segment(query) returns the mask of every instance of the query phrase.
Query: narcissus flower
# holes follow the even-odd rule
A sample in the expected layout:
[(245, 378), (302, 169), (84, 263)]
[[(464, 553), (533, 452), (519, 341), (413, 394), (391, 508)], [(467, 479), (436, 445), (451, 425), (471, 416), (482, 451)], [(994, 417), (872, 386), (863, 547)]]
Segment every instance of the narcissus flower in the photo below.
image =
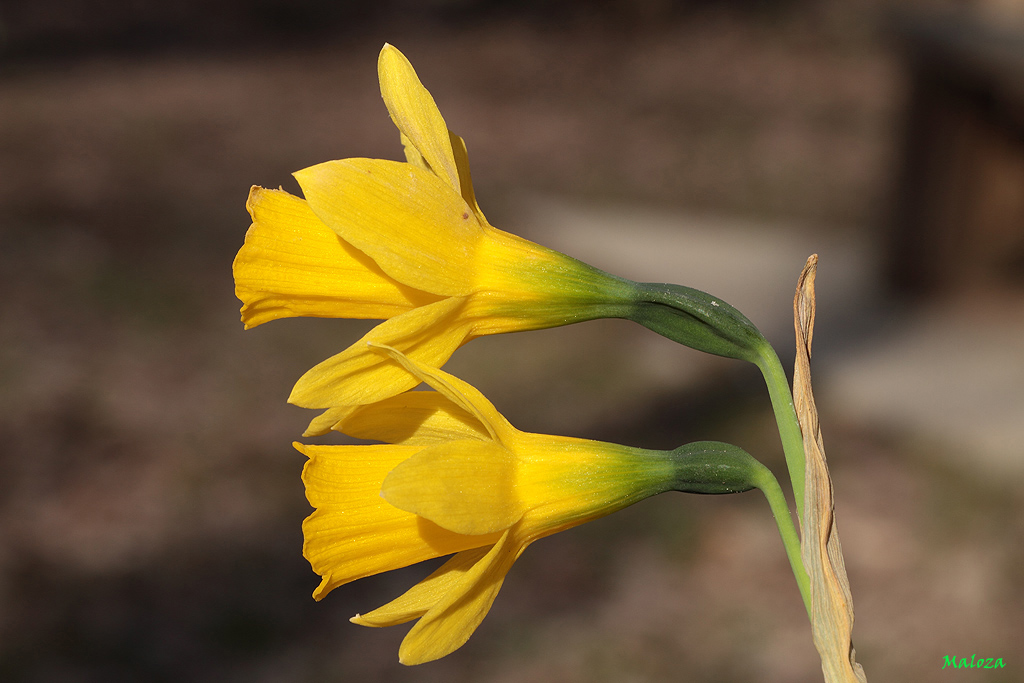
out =
[[(459, 346), (478, 336), (551, 327), (603, 317), (631, 318), (681, 342), (713, 353), (751, 359), (751, 342), (761, 338), (751, 324), (732, 307), (701, 292), (671, 285), (646, 285), (615, 277), (574, 259), (491, 226), (479, 208), (472, 187), (465, 143), (448, 129), (430, 94), (421, 84), (408, 60), (395, 48), (386, 44), (379, 56), (378, 71), (383, 98), (405, 146), (406, 162), (353, 158), (323, 163), (295, 173), (305, 199), (277, 190), (252, 187), (247, 206), (254, 221), (233, 264), (237, 296), (243, 301), (242, 320), (249, 327), (287, 316), (385, 319), (353, 346), (310, 369), (296, 384), (288, 400), (303, 407), (326, 408), (373, 403), (412, 388), (415, 379), (368, 348), (367, 342), (392, 346), (419, 362), (439, 368)], [(327, 415), (312, 424), (308, 433), (327, 431), (332, 423)]]
[(445, 372), (419, 363), (390, 348), (369, 349), (417, 382), (425, 382), (434, 390), (407, 392), (370, 405), (352, 406), (338, 416), (338, 429), (356, 437), (387, 442), (380, 445), (296, 445), (309, 459), (302, 473), (309, 501), (317, 510), (303, 522), (305, 556), (323, 580), (313, 595), (319, 600), (336, 587), (356, 579), (454, 553), (445, 564), (398, 599), (351, 620), (365, 626), (389, 626), (419, 619), (402, 643), (399, 660), (408, 665), (427, 662), (448, 654), (464, 644), (486, 615), (514, 561), (532, 541), (611, 513), (652, 495), (671, 489), (703, 493), (728, 493), (749, 490), (763, 467), (737, 447), (711, 442), (692, 444), (673, 451), (651, 451), (573, 438), (524, 433), (512, 427), (476, 389)]
[(237, 294), (244, 304), (241, 317), (248, 327), (289, 315), (388, 319), (345, 351), (316, 366), (298, 381), (289, 400), (311, 408), (370, 403), (410, 389), (410, 376), (369, 350), (367, 341), (390, 345), (425, 363), (440, 367), (462, 343), (482, 335), (542, 328), (620, 314), (631, 295), (629, 284), (562, 254), (490, 226), (474, 199), (465, 146), (459, 137), (449, 132), (434, 102), (402, 53), (387, 44), (379, 56), (379, 74), (383, 98), (405, 145), (407, 162), (372, 159), (347, 159), (323, 163), (295, 173), (306, 200), (281, 191), (253, 187), (247, 205), (254, 221), (234, 265)]

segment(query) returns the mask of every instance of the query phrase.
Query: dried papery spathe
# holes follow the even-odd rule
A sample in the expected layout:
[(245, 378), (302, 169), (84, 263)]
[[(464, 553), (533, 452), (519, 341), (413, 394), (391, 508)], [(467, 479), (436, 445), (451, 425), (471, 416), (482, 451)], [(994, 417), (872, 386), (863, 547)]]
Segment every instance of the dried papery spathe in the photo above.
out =
[(826, 461), (820, 427), (810, 381), (810, 360), (815, 312), (815, 294), (814, 283), (818, 258), (816, 254), (809, 257), (800, 276), (794, 301), (794, 319), (797, 349), (793, 384), (794, 403), (802, 432), (806, 462), (804, 500), (801, 522), (801, 550), (802, 560), (810, 580), (811, 612), (813, 639), (822, 661), (822, 668), (826, 683), (867, 683), (862, 666), (857, 662), (852, 640), (854, 615), (852, 597), (834, 517), (833, 488)]

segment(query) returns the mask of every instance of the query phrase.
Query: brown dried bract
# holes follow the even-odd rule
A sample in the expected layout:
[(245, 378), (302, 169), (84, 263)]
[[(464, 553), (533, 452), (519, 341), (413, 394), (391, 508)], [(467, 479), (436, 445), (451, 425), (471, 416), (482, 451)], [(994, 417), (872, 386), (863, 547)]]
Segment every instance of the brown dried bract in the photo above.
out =
[(796, 354), (793, 394), (798, 420), (802, 431), (806, 464), (801, 543), (801, 558), (810, 579), (811, 617), (814, 642), (822, 661), (822, 668), (826, 683), (867, 683), (863, 669), (857, 662), (852, 642), (852, 630), (854, 618), (852, 598), (834, 518), (833, 489), (826, 462), (822, 438), (810, 380), (810, 360), (815, 312), (814, 283), (818, 258), (816, 254), (809, 257), (800, 276), (794, 300), (794, 320), (796, 335)]

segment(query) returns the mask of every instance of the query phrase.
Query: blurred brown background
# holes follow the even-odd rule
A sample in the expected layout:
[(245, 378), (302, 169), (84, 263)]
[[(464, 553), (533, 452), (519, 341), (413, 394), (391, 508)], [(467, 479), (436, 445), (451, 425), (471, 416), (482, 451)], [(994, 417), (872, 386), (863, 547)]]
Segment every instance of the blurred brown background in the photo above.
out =
[[(792, 291), (805, 256), (820, 252), (816, 384), (857, 617), (854, 640), (870, 681), (1024, 681), (1024, 502), (1024, 296), (1019, 283), (1024, 254), (1024, 23), (1014, 3), (800, 0), (486, 1), (209, 0), (176, 2), (0, 2), (0, 681), (135, 681), (815, 681), (821, 675), (803, 610), (766, 505), (753, 494), (719, 498), (667, 495), (534, 545), (515, 566), (488, 618), (463, 650), (415, 670), (397, 665), (402, 628), (369, 631), (346, 621), (404, 591), (430, 569), (415, 567), (344, 586), (317, 605), (309, 596), (318, 581), (301, 556), (302, 457), (290, 447), (311, 415), (283, 401), (304, 370), (355, 340), (369, 322), (284, 320), (242, 333), (229, 267), (249, 223), (243, 206), (250, 184), (298, 190), (289, 173), (330, 158), (402, 156), (377, 88), (375, 59), (385, 40), (403, 49), (470, 150), (479, 201), (493, 223), (635, 279), (674, 281), (712, 291), (742, 309), (790, 356)], [(699, 438), (735, 441), (783, 473), (777, 436), (757, 371), (683, 350), (625, 322), (605, 321), (545, 332), (474, 341), (447, 368), (478, 386), (518, 428), (666, 448)], [(944, 655), (1005, 660), (999, 671), (941, 671)]]

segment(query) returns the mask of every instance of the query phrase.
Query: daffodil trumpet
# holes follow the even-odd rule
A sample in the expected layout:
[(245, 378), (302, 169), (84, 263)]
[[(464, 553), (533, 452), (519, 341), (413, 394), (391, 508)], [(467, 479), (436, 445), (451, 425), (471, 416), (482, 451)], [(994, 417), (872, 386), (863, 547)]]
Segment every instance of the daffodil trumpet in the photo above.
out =
[(533, 541), (603, 516), (651, 496), (671, 490), (705, 494), (738, 493), (775, 481), (768, 470), (740, 448), (719, 442), (695, 442), (670, 451), (655, 451), (581, 439), (527, 433), (515, 429), (478, 390), (446, 372), (417, 362), (390, 347), (369, 349), (433, 390), (407, 392), (373, 404), (348, 407), (336, 428), (354, 437), (384, 442), (370, 445), (295, 445), (309, 458), (303, 472), (308, 499), (316, 509), (304, 523), (304, 554), (322, 580), (313, 597), (320, 599), (335, 588), (356, 579), (454, 553), (444, 565), (399, 598), (371, 612), (353, 617), (355, 623), (368, 626), (389, 626), (415, 620), (398, 653), (403, 664), (418, 664), (445, 656), (464, 644), (486, 615), (514, 561)]
[[(253, 221), (234, 263), (236, 293), (243, 303), (240, 316), (247, 327), (290, 316), (381, 319), (385, 321), (340, 353), (316, 365), (298, 380), (288, 400), (298, 406), (319, 409), (374, 403), (412, 388), (414, 379), (368, 349), (368, 343), (391, 346), (423, 364), (441, 367), (458, 347), (479, 336), (553, 327), (600, 318), (622, 318), (636, 321), (676, 341), (710, 353), (751, 360), (763, 338), (752, 323), (725, 302), (700, 291), (674, 285), (638, 283), (609, 274), (556, 251), (491, 226), (475, 200), (465, 142), (449, 130), (428, 91), (423, 87), (408, 60), (395, 48), (386, 44), (379, 56), (378, 71), (383, 99), (401, 135), (406, 161), (353, 158), (326, 162), (294, 173), (305, 198), (282, 191), (252, 187), (247, 205)], [(306, 434), (329, 430), (329, 415), (316, 419)]]

